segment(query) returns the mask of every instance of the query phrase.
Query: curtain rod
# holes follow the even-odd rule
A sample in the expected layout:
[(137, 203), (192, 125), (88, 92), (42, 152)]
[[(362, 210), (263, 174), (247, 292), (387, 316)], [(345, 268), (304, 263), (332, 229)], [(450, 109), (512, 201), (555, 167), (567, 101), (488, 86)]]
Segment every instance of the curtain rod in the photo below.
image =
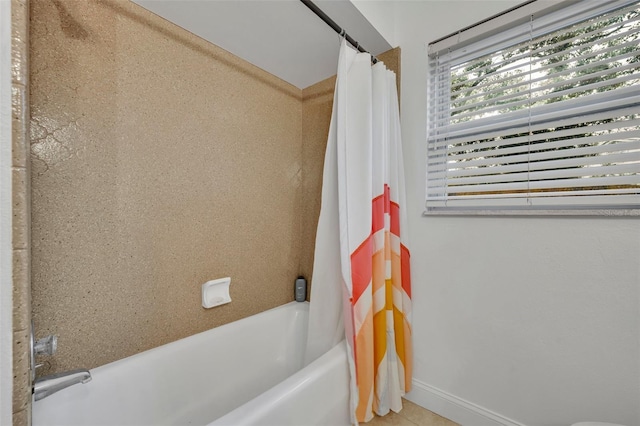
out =
[(299, 0), (321, 19), (332, 28), (341, 36), (344, 36), (347, 42), (348, 42), (355, 48), (360, 52), (365, 53), (369, 53), (371, 56), (371, 62), (374, 64), (378, 62), (378, 59), (360, 45), (360, 43), (355, 40), (350, 36), (334, 21), (317, 6), (310, 0)]

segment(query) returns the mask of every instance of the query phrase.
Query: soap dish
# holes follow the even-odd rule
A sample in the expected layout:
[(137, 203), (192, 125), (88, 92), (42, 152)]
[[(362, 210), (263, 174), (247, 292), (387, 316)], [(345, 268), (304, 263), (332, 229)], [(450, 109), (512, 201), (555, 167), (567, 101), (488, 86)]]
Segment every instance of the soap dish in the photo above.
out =
[(231, 278), (229, 277), (208, 281), (202, 285), (202, 306), (205, 308), (210, 308), (231, 302), (231, 298), (229, 293), (229, 289)]

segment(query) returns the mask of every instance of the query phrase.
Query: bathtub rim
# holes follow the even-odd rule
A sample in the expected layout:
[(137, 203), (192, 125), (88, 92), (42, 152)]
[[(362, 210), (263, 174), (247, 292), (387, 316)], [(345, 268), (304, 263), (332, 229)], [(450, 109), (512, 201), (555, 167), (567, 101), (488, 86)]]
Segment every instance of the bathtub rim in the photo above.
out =
[(281, 310), (293, 309), (295, 307), (303, 311), (308, 312), (309, 308), (309, 301), (301, 302), (292, 301), (249, 316), (248, 316), (199, 332), (193, 334), (137, 353), (93, 368), (88, 370), (91, 372), (101, 370), (106, 367), (115, 367), (119, 364), (145, 355), (148, 356), (156, 353), (170, 345), (174, 345), (178, 342), (186, 340), (194, 340), (197, 338), (203, 338), (210, 334), (214, 334), (224, 327), (238, 327), (247, 322), (253, 321), (270, 313)]
[[(333, 347), (316, 359), (274, 386), (240, 406), (207, 424), (206, 426), (227, 426), (238, 425), (238, 423), (228, 423), (229, 420), (235, 421), (241, 412), (249, 410), (250, 412), (255, 407), (259, 408), (268, 405), (281, 399), (285, 393), (283, 390), (291, 389), (292, 392), (309, 384), (313, 377), (317, 378), (321, 372), (326, 372), (328, 368), (334, 364), (344, 360), (344, 366), (348, 369), (347, 348), (347, 344), (345, 338)], [(346, 386), (347, 403), (350, 390), (347, 381)], [(308, 373), (313, 372), (312, 378)]]

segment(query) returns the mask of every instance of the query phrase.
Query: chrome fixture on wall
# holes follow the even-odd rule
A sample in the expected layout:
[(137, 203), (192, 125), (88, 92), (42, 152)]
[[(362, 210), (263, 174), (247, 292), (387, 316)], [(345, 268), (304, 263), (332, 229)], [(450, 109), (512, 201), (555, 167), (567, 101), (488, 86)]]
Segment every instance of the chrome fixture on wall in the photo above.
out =
[(33, 387), (34, 400), (37, 401), (46, 397), (58, 391), (79, 383), (86, 383), (92, 380), (90, 372), (85, 369), (74, 370), (45, 376), (35, 380)]
[(92, 379), (91, 374), (87, 369), (78, 369), (45, 376), (35, 379), (35, 370), (45, 364), (35, 364), (35, 357), (39, 355), (54, 355), (57, 350), (57, 336), (50, 335), (36, 341), (33, 334), (33, 325), (32, 323), (30, 336), (31, 368), (31, 373), (33, 386), (32, 390), (35, 402), (56, 392), (78, 383), (87, 383)]

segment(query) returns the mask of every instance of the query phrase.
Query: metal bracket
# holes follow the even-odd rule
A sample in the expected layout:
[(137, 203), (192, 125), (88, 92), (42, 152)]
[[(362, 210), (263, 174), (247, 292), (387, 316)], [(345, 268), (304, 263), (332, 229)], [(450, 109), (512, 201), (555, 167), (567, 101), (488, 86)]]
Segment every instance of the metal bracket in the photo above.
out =
[(34, 352), (34, 355), (52, 355), (56, 353), (57, 347), (57, 336), (53, 335), (49, 335), (36, 341), (33, 348)]

